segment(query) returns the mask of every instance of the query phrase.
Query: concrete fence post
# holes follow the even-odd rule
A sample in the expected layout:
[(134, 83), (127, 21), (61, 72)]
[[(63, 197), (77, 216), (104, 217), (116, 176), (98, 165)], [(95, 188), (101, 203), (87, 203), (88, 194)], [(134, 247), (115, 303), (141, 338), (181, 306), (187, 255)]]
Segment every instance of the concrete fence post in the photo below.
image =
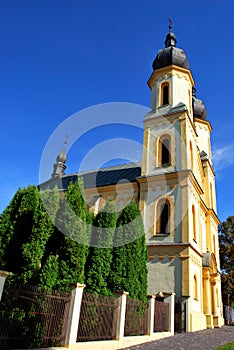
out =
[(124, 336), (124, 329), (125, 321), (126, 307), (127, 297), (129, 293), (127, 292), (122, 292), (120, 296), (118, 292), (118, 294), (116, 300), (118, 302), (118, 306), (116, 316), (116, 333), (115, 338), (118, 340), (123, 338)]
[(79, 323), (81, 307), (83, 291), (85, 286), (86, 285), (77, 283), (72, 291), (72, 298), (69, 313), (67, 327), (66, 334), (65, 345), (75, 344), (77, 341), (77, 336)]
[(0, 301), (1, 303), (1, 299), (3, 292), (6, 279), (10, 274), (11, 276), (11, 273), (9, 272), (0, 270)]
[(149, 304), (148, 321), (148, 325), (147, 334), (149, 335), (153, 335), (154, 331), (154, 317), (155, 307), (155, 303), (156, 295), (152, 295), (150, 296), (149, 297), (149, 301), (148, 299)]
[(169, 330), (173, 335), (174, 333), (174, 322), (175, 306), (175, 293), (165, 293), (164, 291), (165, 301), (168, 301), (170, 306), (169, 309)]

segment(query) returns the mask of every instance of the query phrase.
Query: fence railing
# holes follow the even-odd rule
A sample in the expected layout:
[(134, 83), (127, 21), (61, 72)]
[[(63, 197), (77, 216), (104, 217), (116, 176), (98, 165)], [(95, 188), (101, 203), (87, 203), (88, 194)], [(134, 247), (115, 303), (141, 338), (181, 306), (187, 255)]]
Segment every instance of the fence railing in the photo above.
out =
[(0, 349), (8, 349), (42, 347), (68, 345), (86, 341), (120, 339), (126, 336), (151, 335), (155, 332), (174, 331), (174, 294), (167, 295), (171, 304), (157, 301), (155, 295), (148, 298), (147, 304), (129, 297), (127, 292), (117, 293), (115, 297), (101, 296), (95, 295), (84, 291), (84, 285), (77, 284), (71, 293), (59, 293), (55, 291), (49, 291), (39, 287), (24, 285), (17, 285), (10, 283), (6, 283), (0, 304)]
[(65, 342), (66, 328), (67, 320), (70, 307), (71, 297), (71, 293), (59, 293), (55, 291), (49, 291), (35, 286), (11, 284), (6, 284), (1, 301), (0, 310), (0, 347), (1, 349), (28, 348), (36, 346), (58, 346)]
[(143, 303), (142, 301), (133, 299), (133, 298), (128, 297), (127, 299), (126, 308), (125, 320), (124, 335), (127, 336), (144, 335), (148, 334), (148, 322), (149, 314), (148, 310), (149, 306), (149, 302), (147, 303)]
[(91, 294), (85, 291), (84, 290), (81, 307), (79, 327), (78, 328), (77, 341), (102, 340), (115, 339), (116, 335), (116, 312), (118, 305), (115, 298), (106, 296)]

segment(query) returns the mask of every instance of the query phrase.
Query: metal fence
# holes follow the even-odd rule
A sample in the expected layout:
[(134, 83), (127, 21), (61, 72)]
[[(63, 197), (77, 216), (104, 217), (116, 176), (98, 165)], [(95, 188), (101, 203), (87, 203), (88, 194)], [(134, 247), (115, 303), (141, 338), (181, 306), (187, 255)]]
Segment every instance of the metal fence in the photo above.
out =
[(154, 321), (154, 332), (158, 332), (169, 331), (169, 303), (167, 303), (155, 300), (155, 304)]
[(128, 297), (127, 299), (126, 308), (125, 320), (124, 335), (127, 336), (146, 335), (148, 330), (149, 305), (149, 303), (144, 303), (141, 301)]
[[(71, 293), (59, 293), (55, 291), (49, 291), (35, 286), (23, 285), (18, 285), (7, 282), (5, 286), (4, 291), (0, 305), (0, 349), (35, 348), (65, 345), (66, 332), (69, 333), (71, 318), (77, 317), (77, 323), (78, 329), (75, 341), (79, 342), (84, 341), (116, 339), (117, 334), (121, 320), (123, 301), (123, 295), (116, 298), (112, 297), (96, 295), (83, 291), (83, 295), (81, 304), (80, 315), (76, 314), (70, 315), (72, 298)], [(124, 331), (124, 336), (129, 336), (146, 335), (150, 329), (150, 311), (152, 299), (145, 303), (127, 296), (126, 303)], [(154, 325), (153, 332), (169, 331), (169, 304), (163, 302), (155, 301)], [(68, 316), (70, 319), (68, 323)]]
[(49, 291), (35, 286), (23, 285), (18, 285), (10, 283), (6, 283), (0, 306), (0, 349), (29, 348), (38, 346), (58, 346), (63, 344), (65, 340), (65, 336), (67, 320), (70, 307), (71, 297), (71, 293), (59, 293), (55, 291)]
[(97, 295), (88, 293), (89, 292), (84, 291), (83, 294), (78, 332), (77, 337), (77, 341), (102, 340), (106, 340), (115, 339), (116, 333), (117, 316), (118, 306), (118, 299), (106, 296)]

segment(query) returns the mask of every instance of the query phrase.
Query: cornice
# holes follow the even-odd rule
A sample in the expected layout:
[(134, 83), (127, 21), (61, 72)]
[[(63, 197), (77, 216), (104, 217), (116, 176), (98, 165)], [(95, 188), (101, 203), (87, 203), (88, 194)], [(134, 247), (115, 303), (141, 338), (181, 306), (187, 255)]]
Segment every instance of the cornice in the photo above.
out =
[(198, 118), (194, 118), (194, 122), (202, 124), (207, 126), (209, 130), (210, 133), (212, 131), (212, 127), (209, 121)]
[[(180, 248), (190, 248), (198, 255), (202, 258), (203, 256), (203, 254), (196, 249), (190, 242), (178, 243), (171, 243), (159, 242), (161, 243), (155, 242), (147, 242), (147, 247), (151, 248), (155, 247), (156, 248), (164, 247), (173, 248), (177, 247)], [(180, 258), (190, 258), (191, 256), (189, 253), (185, 255), (179, 254)]]
[(147, 83), (151, 90), (155, 80), (160, 77), (161, 77), (162, 74), (171, 73), (173, 74), (174, 71), (178, 71), (189, 76), (189, 80), (190, 80), (192, 86), (194, 86), (194, 81), (191, 73), (190, 70), (184, 69), (186, 68), (179, 67), (175, 65), (172, 65), (165, 67), (155, 70), (151, 75)]

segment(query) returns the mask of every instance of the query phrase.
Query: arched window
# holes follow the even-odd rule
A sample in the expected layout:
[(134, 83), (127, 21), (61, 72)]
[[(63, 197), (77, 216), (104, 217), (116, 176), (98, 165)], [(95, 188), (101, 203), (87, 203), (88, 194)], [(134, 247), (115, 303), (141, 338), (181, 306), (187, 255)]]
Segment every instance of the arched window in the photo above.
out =
[(197, 300), (198, 300), (198, 290), (197, 277), (198, 276), (194, 275), (194, 284), (193, 289), (194, 299)]
[(169, 135), (162, 135), (159, 140), (158, 155), (158, 165), (161, 166), (165, 166), (170, 165), (171, 161), (171, 139)]
[(193, 233), (193, 238), (196, 242), (197, 239), (196, 230), (196, 218), (195, 207), (196, 206), (192, 205), (192, 223), (193, 227), (192, 225)]
[(170, 230), (169, 224), (170, 212), (170, 205), (169, 201), (165, 199), (161, 199), (158, 203), (156, 209), (156, 216), (157, 220), (156, 227), (156, 233), (159, 234), (169, 234)]
[(193, 170), (193, 163), (194, 165), (193, 158), (193, 148), (191, 140), (189, 144), (190, 152), (190, 158), (191, 170)]
[(168, 105), (169, 103), (169, 84), (170, 83), (166, 82), (161, 85), (161, 106)]

